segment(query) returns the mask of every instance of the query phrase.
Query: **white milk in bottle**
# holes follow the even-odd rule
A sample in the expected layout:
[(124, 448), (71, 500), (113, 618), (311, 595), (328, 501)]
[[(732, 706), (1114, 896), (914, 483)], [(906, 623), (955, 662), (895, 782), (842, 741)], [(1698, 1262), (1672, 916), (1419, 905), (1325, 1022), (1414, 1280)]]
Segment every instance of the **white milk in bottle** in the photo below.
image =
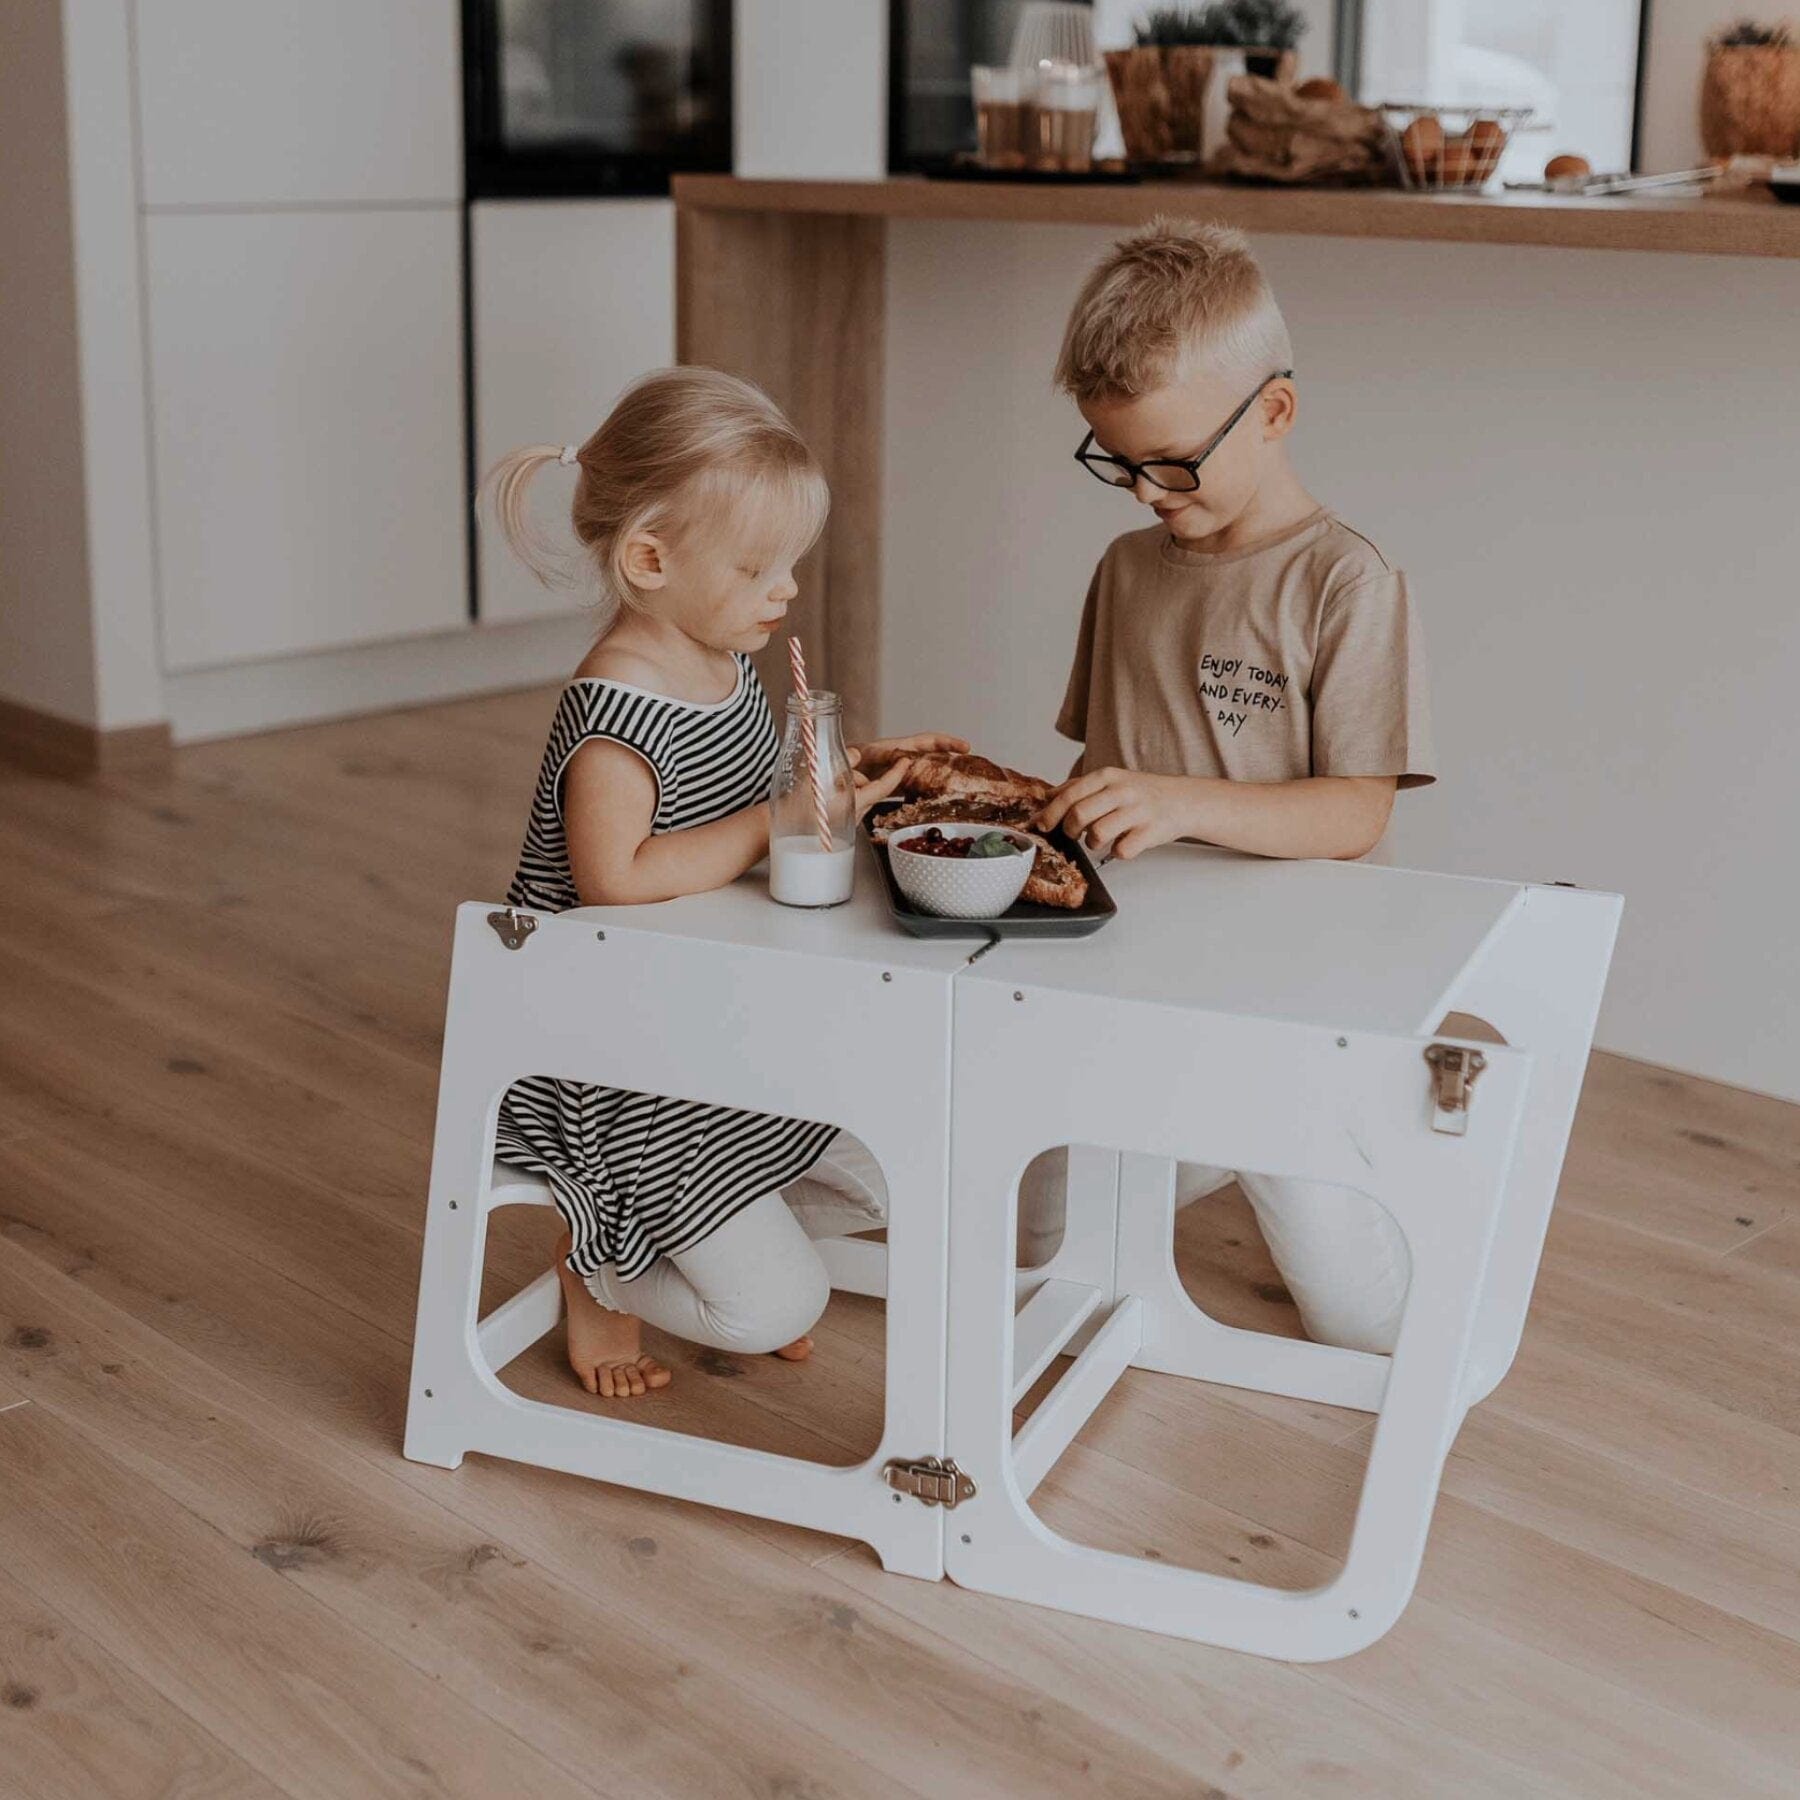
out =
[(778, 902), (795, 907), (827, 907), (841, 904), (851, 897), (854, 879), (854, 848), (847, 846), (826, 849), (817, 837), (789, 835), (773, 840), (770, 853), (770, 894)]

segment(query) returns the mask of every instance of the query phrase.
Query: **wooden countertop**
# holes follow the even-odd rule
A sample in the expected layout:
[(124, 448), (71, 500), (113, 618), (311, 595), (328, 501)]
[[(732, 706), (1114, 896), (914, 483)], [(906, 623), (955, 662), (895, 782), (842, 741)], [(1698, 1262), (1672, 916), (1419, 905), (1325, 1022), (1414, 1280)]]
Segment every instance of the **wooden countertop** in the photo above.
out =
[(722, 175), (685, 175), (674, 178), (674, 198), (684, 209), (823, 214), (929, 219), (1132, 225), (1163, 213), (1203, 217), (1253, 232), (1800, 259), (1800, 206), (1785, 208), (1760, 188), (1748, 194), (1699, 198), (1591, 198), (1510, 193), (1429, 195), (1379, 189), (1285, 189), (1196, 182), (1105, 185), (1053, 185), (898, 177), (874, 181), (746, 179)]

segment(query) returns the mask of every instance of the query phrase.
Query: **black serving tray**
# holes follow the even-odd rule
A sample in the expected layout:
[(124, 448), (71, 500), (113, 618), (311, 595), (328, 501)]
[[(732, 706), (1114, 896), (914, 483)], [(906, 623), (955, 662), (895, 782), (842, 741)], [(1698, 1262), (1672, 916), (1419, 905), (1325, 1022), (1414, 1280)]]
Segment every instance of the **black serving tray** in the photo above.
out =
[(861, 828), (876, 862), (893, 919), (901, 931), (918, 938), (968, 938), (995, 941), (1007, 938), (1080, 938), (1094, 935), (1116, 916), (1117, 909), (1085, 847), (1060, 832), (1040, 833), (1079, 866), (1088, 881), (1088, 892), (1081, 908), (1067, 909), (1020, 901), (997, 918), (972, 920), (942, 917), (917, 910), (899, 887), (890, 868), (888, 847), (874, 841), (870, 826), (903, 803), (895, 801), (872, 807)]

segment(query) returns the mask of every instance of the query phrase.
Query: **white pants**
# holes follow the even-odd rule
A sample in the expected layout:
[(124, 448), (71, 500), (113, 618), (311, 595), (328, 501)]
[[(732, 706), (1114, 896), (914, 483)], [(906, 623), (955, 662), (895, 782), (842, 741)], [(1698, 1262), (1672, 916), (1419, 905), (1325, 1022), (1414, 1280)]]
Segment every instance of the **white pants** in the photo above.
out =
[(639, 1317), (663, 1332), (717, 1349), (747, 1353), (772, 1351), (805, 1334), (823, 1314), (830, 1295), (829, 1276), (811, 1240), (878, 1228), (886, 1223), (886, 1188), (878, 1165), (859, 1141), (841, 1132), (809, 1174), (780, 1192), (766, 1194), (745, 1207), (692, 1249), (657, 1259), (636, 1281), (620, 1282), (612, 1265), (604, 1266), (586, 1283), (601, 1305)]
[[(1387, 1211), (1366, 1195), (1334, 1185), (1181, 1163), (1177, 1171), (1177, 1205), (1186, 1206), (1236, 1179), (1250, 1201), (1260, 1228), (1309, 1336), (1323, 1344), (1382, 1353), (1393, 1351), (1410, 1277), (1410, 1261), (1403, 1236)], [(1019, 1259), (1030, 1267), (1048, 1260), (1060, 1236), (1066, 1206), (1067, 1151), (1060, 1148), (1040, 1155), (1026, 1169), (1020, 1188)]]

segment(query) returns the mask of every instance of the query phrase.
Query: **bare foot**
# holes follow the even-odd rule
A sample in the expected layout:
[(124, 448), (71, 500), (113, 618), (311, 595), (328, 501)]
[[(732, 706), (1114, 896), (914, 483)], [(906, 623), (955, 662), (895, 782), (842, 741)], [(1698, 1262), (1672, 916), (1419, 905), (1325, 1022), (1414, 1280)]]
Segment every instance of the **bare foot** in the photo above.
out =
[(790, 1343), (774, 1350), (771, 1354), (785, 1361), (798, 1362), (808, 1360), (814, 1347), (813, 1339), (808, 1335), (803, 1335)]
[(567, 1354), (571, 1366), (588, 1392), (604, 1398), (637, 1397), (670, 1384), (670, 1371), (641, 1350), (641, 1323), (635, 1316), (603, 1307), (566, 1262), (572, 1247), (572, 1235), (565, 1230), (556, 1244), (556, 1265), (565, 1301)]

